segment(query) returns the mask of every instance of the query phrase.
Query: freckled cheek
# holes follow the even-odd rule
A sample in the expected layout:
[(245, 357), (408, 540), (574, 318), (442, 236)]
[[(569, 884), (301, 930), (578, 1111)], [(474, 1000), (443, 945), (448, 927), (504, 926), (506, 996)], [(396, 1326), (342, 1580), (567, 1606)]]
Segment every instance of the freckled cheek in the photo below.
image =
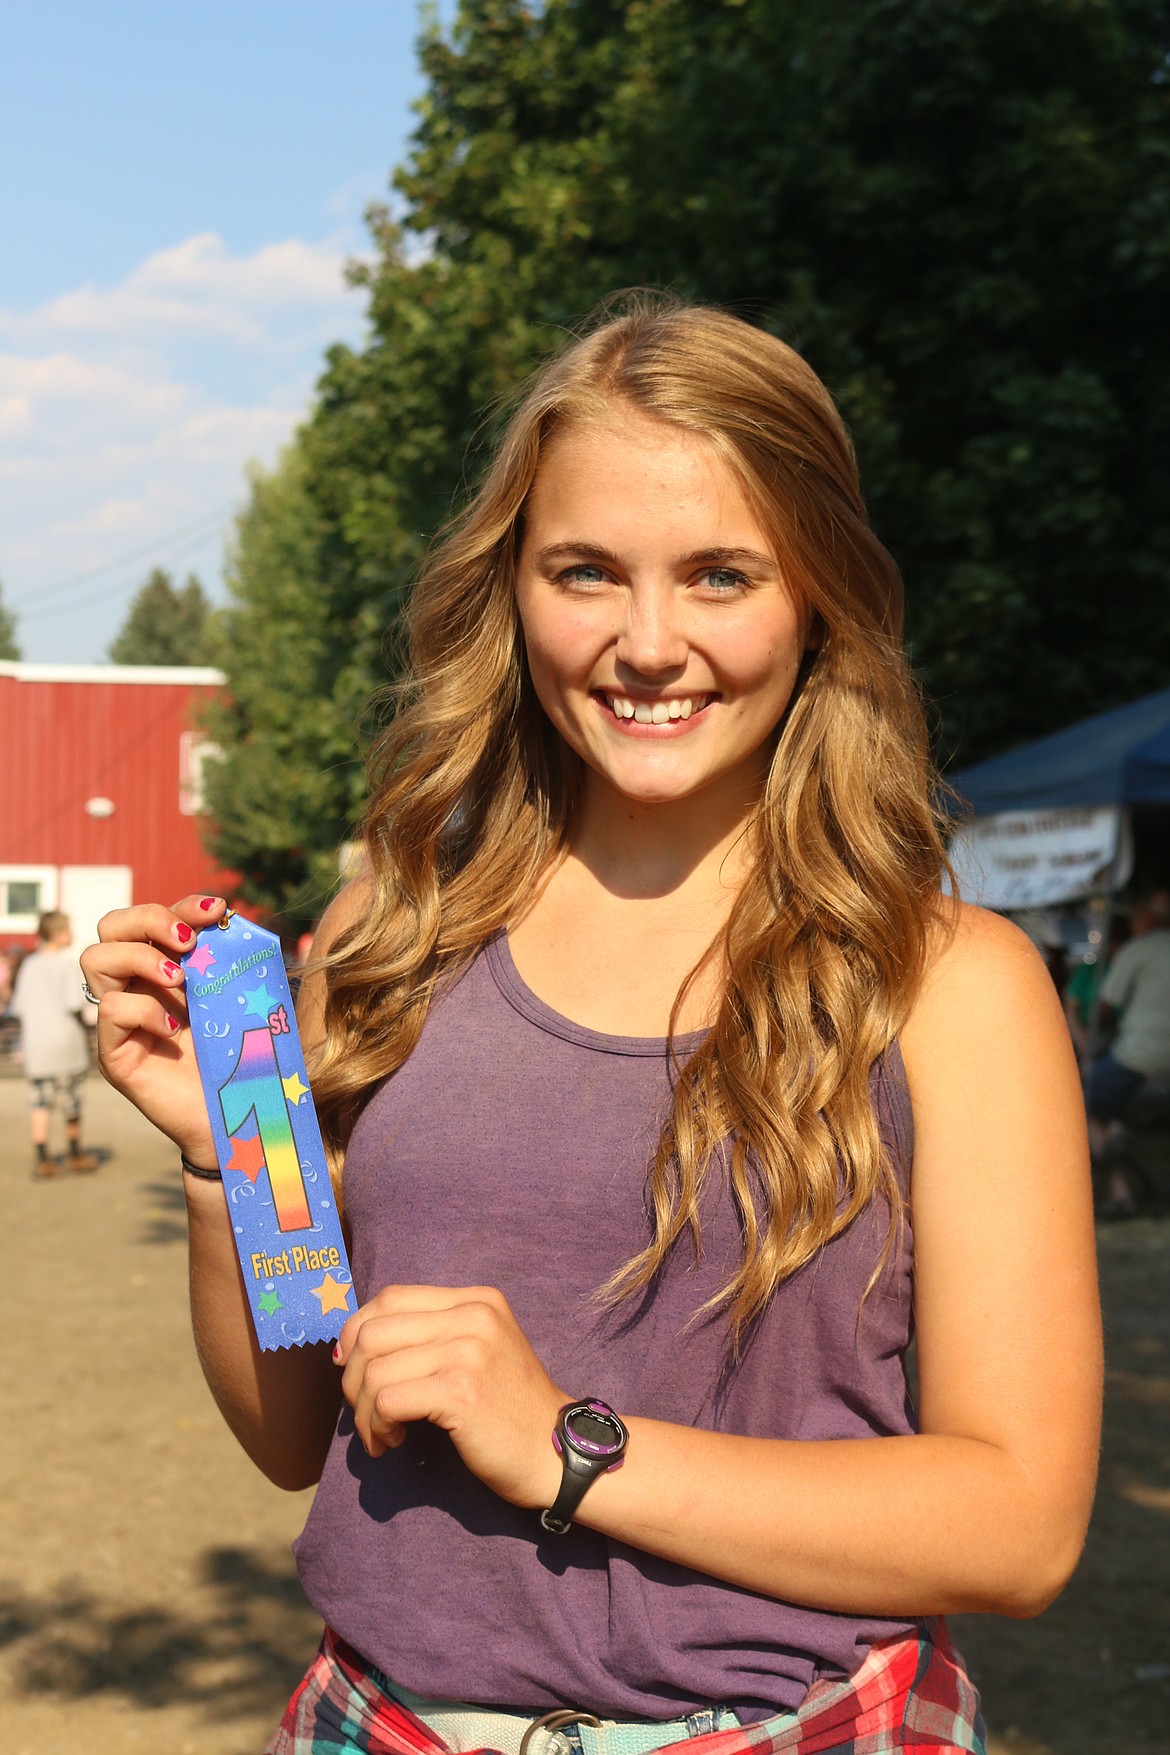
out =
[(547, 715), (563, 734), (571, 736), (573, 723), (579, 714), (575, 694), (586, 686), (586, 679), (573, 667), (567, 665), (563, 648), (551, 653), (534, 642), (529, 642), (527, 647), (529, 668), (536, 694)]
[(555, 691), (588, 687), (593, 668), (603, 647), (593, 627), (575, 621), (563, 620), (554, 627), (532, 626), (526, 639), (529, 667), (537, 684)]
[(737, 672), (734, 681), (741, 707), (753, 716), (760, 713), (772, 721), (778, 720), (786, 710), (792, 695), (799, 669), (799, 659), (785, 644), (752, 653)]
[(725, 674), (735, 693), (745, 698), (759, 699), (782, 689), (790, 678), (795, 675), (795, 667), (790, 653), (782, 644), (775, 644), (750, 646), (728, 660), (725, 667)]

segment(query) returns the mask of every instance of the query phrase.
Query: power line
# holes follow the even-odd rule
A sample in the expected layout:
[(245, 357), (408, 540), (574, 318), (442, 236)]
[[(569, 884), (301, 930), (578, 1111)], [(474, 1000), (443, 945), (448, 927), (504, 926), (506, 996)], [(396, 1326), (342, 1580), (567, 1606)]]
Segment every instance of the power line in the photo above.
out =
[[(77, 614), (130, 589), (125, 578), (119, 578), (97, 590), (69, 603), (58, 604), (44, 609), (19, 614), (19, 621), (22, 628), (25, 623), (54, 618), (64, 615)], [(157, 561), (161, 553), (171, 560), (200, 549), (210, 531), (195, 537), (187, 543), (149, 551)]]
[[(57, 597), (161, 554), (185, 553), (224, 524), (232, 512), (234, 503), (230, 502), (211, 515), (204, 514), (201, 518), (105, 564), (36, 591), (30, 600), (42, 605), (46, 600)], [(20, 601), (14, 600), (11, 607), (24, 620), (35, 620), (46, 614), (61, 613), (39, 609), (29, 614), (20, 608)], [(122, 588), (120, 582), (113, 589)]]

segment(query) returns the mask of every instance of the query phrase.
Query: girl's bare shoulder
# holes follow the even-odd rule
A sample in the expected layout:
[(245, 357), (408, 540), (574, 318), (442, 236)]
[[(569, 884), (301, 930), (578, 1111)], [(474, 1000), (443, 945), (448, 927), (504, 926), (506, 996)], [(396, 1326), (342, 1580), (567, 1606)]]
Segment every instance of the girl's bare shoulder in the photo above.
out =
[(1010, 1039), (1023, 1024), (1047, 1023), (1063, 1017), (1054, 985), (1042, 957), (1024, 932), (1004, 917), (976, 906), (941, 897), (928, 936), (928, 949), (921, 983), (900, 1039), (910, 1058), (927, 1060), (940, 1053), (953, 1053), (996, 1034)]

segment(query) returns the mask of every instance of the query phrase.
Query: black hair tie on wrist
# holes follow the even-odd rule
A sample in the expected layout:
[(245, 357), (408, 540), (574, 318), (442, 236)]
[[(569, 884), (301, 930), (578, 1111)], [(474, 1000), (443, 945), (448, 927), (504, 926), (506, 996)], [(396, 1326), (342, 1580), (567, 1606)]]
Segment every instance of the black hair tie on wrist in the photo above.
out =
[(198, 1179), (207, 1180), (222, 1181), (222, 1171), (218, 1168), (213, 1170), (194, 1165), (181, 1153), (180, 1158), (181, 1167), (183, 1171)]

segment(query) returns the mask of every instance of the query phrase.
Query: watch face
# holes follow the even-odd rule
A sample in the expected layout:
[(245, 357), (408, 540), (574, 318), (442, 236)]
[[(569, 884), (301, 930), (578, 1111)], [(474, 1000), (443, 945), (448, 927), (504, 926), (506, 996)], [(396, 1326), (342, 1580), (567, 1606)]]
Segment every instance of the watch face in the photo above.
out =
[(601, 1412), (596, 1406), (580, 1406), (566, 1414), (564, 1422), (566, 1432), (576, 1447), (591, 1455), (605, 1456), (620, 1452), (624, 1447), (627, 1433), (615, 1415)]

